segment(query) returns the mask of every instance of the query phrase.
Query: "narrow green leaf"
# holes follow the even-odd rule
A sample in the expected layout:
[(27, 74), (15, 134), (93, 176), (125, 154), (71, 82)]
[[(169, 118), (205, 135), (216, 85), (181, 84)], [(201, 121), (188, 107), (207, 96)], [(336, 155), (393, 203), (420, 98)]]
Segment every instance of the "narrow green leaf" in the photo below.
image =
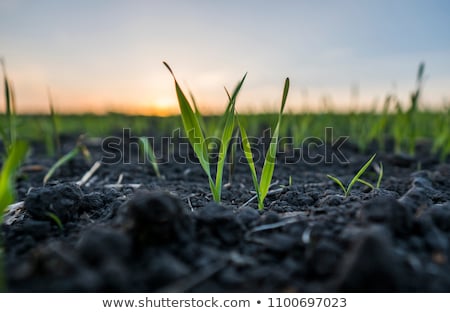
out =
[(14, 201), (14, 178), (16, 172), (21, 163), (25, 157), (28, 147), (26, 143), (22, 141), (18, 141), (11, 147), (11, 151), (4, 163), (0, 175), (0, 225), (3, 219), (3, 214), (6, 207)]
[(359, 178), (357, 181), (357, 182), (361, 183), (366, 186), (372, 189), (373, 191), (375, 188), (375, 186), (369, 182), (365, 180)]
[(236, 163), (236, 152), (237, 148), (236, 139), (238, 137), (239, 133), (239, 127), (236, 129), (232, 138), (230, 153), (229, 160), (229, 175), (228, 184), (232, 184), (233, 177)]
[(234, 109), (237, 97), (244, 82), (246, 78), (247, 74), (247, 72), (243, 77), (242, 79), (235, 88), (232, 95), (231, 96), (226, 87), (224, 87), (228, 99), (228, 103), (224, 114), (222, 114), (214, 130), (213, 137), (218, 138), (222, 132), (224, 128), (226, 123), (227, 117), (229, 115), (230, 111), (234, 111)]
[(229, 101), (230, 99), (231, 101), (231, 96), (227, 88), (225, 86), (224, 89), (227, 95)]
[(286, 103), (289, 90), (290, 86), (290, 82), (289, 78), (286, 78), (285, 81), (283, 93), (282, 100), (282, 104), (280, 110), (279, 119), (280, 119), (282, 114), (284, 110), (285, 105)]
[[(197, 105), (197, 103), (193, 94), (191, 93), (193, 92), (189, 92), (190, 97), (195, 110), (194, 112), (196, 117), (199, 122), (200, 127), (202, 130), (206, 130), (206, 124), (204, 119)], [(204, 134), (205, 136), (207, 135), (205, 134)]]
[(379, 165), (379, 172), (378, 179), (376, 184), (376, 188), (379, 189), (381, 185), (382, 178), (383, 178), (384, 171), (382, 162), (380, 162)]
[(227, 112), (227, 116), (224, 130), (223, 130), (220, 147), (219, 151), (217, 167), (216, 176), (215, 189), (220, 201), (221, 190), (222, 186), (223, 174), (223, 170), (226, 159), (227, 150), (231, 139), (233, 134), (234, 126), (234, 110)]
[(224, 126), (222, 133), (220, 148), (219, 153), (219, 157), (217, 166), (216, 177), (215, 189), (220, 201), (221, 189), (222, 189), (223, 173), (224, 166), (225, 164), (227, 151), (232, 137), (235, 126), (235, 105), (237, 97), (244, 82), (247, 74), (246, 73), (240, 82), (239, 82), (234, 91), (232, 96), (229, 100), (229, 103), (226, 110), (224, 114), (225, 119)]
[[(10, 147), (10, 151), (2, 167), (0, 174), (0, 226), (3, 222), (4, 214), (7, 207), (10, 204), (14, 201), (15, 193), (15, 185), (14, 181), (17, 170), (25, 157), (28, 147), (25, 141), (17, 141)], [(3, 244), (2, 232), (0, 232), (0, 292), (6, 291), (6, 287), (4, 255), (5, 256)]]
[(57, 119), (57, 115), (55, 111), (54, 106), (53, 99), (51, 93), (50, 88), (48, 88), (47, 93), (48, 93), (48, 97), (50, 112), (52, 139), (50, 142), (53, 142), (55, 147), (54, 150), (56, 150), (56, 154), (60, 156), (61, 148), (58, 127)]
[(12, 85), (7, 76), (5, 63), (3, 59), (0, 59), (3, 75), (4, 86), (5, 96), (5, 104), (6, 126), (6, 130), (4, 131), (5, 135), (3, 136), (4, 144), (5, 149), (7, 154), (9, 154), (11, 149), (14, 144), (16, 140), (15, 109), (15, 100), (14, 93)]
[(327, 177), (334, 181), (343, 191), (345, 196), (347, 196), (347, 190), (343, 184), (338, 178), (331, 175), (327, 175)]
[(147, 138), (143, 137), (139, 137), (139, 144), (144, 151), (144, 155), (148, 157), (153, 169), (155, 172), (158, 178), (162, 178), (161, 177), (156, 156), (152, 147), (149, 143)]
[(259, 208), (262, 209), (263, 201), (267, 194), (270, 187), (271, 182), (276, 162), (276, 156), (278, 143), (279, 131), (281, 123), (282, 116), (286, 102), (290, 83), (289, 78), (286, 78), (283, 93), (281, 106), (275, 130), (270, 143), (269, 148), (266, 154), (265, 160), (262, 171), (260, 181), (260, 189), (261, 201), (259, 201)]
[(362, 167), (353, 178), (350, 182), (347, 188), (347, 193), (348, 195), (350, 191), (353, 186), (357, 181), (364, 173), (370, 165), (376, 156), (376, 154), (374, 154)]
[(51, 212), (45, 212), (45, 216), (46, 215), (52, 220), (53, 220), (60, 230), (63, 230), (64, 228), (64, 227), (59, 217), (55, 214)]
[(210, 185), (214, 186), (210, 170), (210, 164), (208, 154), (208, 150), (204, 135), (198, 120), (195, 115), (189, 102), (180, 87), (172, 70), (166, 62), (163, 62), (171, 74), (174, 80), (176, 92), (179, 104), (183, 125), (187, 136), (190, 143), (193, 148), (196, 155), (199, 160), (200, 164), (207, 175), (210, 183)]
[(254, 162), (250, 144), (249, 141), (246, 130), (245, 129), (240, 121), (238, 116), (236, 114), (236, 119), (237, 119), (241, 135), (242, 143), (243, 148), (246, 159), (250, 169), (253, 182), (258, 199), (260, 198), (260, 190), (257, 176)]
[(78, 153), (82, 152), (82, 146), (78, 144), (73, 149), (56, 161), (46, 174), (43, 180), (43, 185), (45, 185), (51, 177), (52, 177), (56, 170), (66, 163), (74, 158), (75, 158)]

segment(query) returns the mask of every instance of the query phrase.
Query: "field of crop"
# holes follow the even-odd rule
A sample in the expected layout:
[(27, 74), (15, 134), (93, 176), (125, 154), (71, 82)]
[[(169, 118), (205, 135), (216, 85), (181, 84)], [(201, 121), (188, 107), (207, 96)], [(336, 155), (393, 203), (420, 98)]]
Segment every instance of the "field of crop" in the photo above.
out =
[(187, 97), (173, 76), (181, 115), (169, 117), (130, 116), (117, 114), (68, 116), (53, 112), (47, 116), (16, 115), (13, 93), (5, 77), (6, 113), (0, 116), (1, 145), (0, 208), (1, 215), (0, 282), (3, 291), (83, 291), (260, 292), (401, 291), (450, 292), (450, 108), (434, 111), (420, 109), (421, 73), (419, 69), (417, 90), (412, 92), (410, 103), (401, 103), (393, 96), (386, 97), (383, 111), (339, 113), (286, 113), (283, 108), (289, 95), (289, 78), (280, 87), (280, 111), (275, 113), (239, 114), (235, 106), (240, 89), (245, 87), (245, 76), (228, 95), (228, 106), (222, 116), (202, 116), (193, 98)]

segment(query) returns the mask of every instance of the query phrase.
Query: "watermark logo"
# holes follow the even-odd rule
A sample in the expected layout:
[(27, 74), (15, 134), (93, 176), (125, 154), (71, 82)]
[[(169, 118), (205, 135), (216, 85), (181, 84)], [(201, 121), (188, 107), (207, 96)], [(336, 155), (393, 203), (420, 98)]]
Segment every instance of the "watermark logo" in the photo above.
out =
[[(144, 138), (153, 148), (158, 164), (166, 164), (173, 162), (180, 164), (198, 164), (199, 162), (189, 142), (187, 137), (183, 136), (180, 129), (175, 129), (170, 136), (154, 137), (140, 137), (133, 135), (131, 128), (124, 128), (121, 136), (110, 136), (103, 139), (101, 145), (103, 154), (102, 163), (111, 165), (118, 164), (129, 164), (133, 163), (144, 164), (150, 161), (140, 143), (140, 138)], [(347, 135), (335, 138), (332, 127), (326, 127), (323, 138), (317, 137), (306, 137), (299, 144), (291, 137), (280, 137), (277, 143), (271, 142), (271, 133), (270, 129), (263, 132), (262, 137), (248, 137), (249, 142), (255, 163), (263, 162), (271, 144), (277, 144), (277, 155), (276, 162), (287, 164), (296, 164), (301, 162), (309, 165), (338, 163), (343, 164), (349, 163), (343, 148), (348, 139)], [(218, 162), (221, 139), (216, 137), (207, 137), (204, 142), (194, 143), (208, 146), (210, 165)], [(231, 160), (229, 152), (227, 155), (227, 163), (235, 162), (244, 164), (248, 163), (243, 153), (241, 136), (232, 137), (229, 148), (235, 151), (235, 160)]]

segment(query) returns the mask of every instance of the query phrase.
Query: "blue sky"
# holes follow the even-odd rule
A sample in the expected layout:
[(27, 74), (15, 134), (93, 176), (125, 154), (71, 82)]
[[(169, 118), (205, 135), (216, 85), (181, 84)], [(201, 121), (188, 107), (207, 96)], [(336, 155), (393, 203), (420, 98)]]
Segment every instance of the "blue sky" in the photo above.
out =
[[(224, 85), (231, 89), (246, 71), (248, 76), (238, 102), (238, 109), (251, 111), (274, 109), (279, 105), (284, 78), (291, 78), (291, 91), (288, 101), (288, 108), (314, 110), (322, 109), (324, 97), (336, 108), (347, 108), (356, 101), (360, 108), (381, 102), (388, 92), (395, 92), (405, 102), (414, 86), (417, 67), (424, 60), (426, 77), (423, 104), (439, 105), (450, 98), (450, 1), (306, 1), (298, 0), (262, 1), (230, 0), (226, 1), (186, 0), (147, 1), (91, 0), (68, 1), (46, 0), (0, 0), (0, 55), (6, 59), (8, 73), (16, 89), (19, 111), (47, 111), (47, 85), (51, 88), (58, 110), (77, 111), (89, 110), (96, 111), (126, 110), (133, 112), (176, 111), (176, 101), (172, 79), (161, 61), (168, 61), (184, 88), (192, 90), (203, 110), (221, 111), (226, 101)], [(358, 100), (351, 99), (351, 88), (360, 90)]]

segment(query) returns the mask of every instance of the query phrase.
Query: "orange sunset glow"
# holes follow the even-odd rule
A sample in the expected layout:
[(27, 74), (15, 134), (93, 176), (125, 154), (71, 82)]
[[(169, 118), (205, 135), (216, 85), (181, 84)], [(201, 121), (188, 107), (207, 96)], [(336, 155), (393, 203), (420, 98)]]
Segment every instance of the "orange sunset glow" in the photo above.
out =
[[(324, 4), (307, 1), (288, 1), (264, 3), (252, 1), (229, 1), (225, 3), (198, 1), (90, 1), (72, 2), (9, 0), (0, 2), (0, 57), (4, 58), (9, 78), (14, 83), (18, 113), (49, 113), (47, 89), (50, 88), (57, 113), (104, 113), (111, 112), (165, 116), (179, 113), (172, 78), (161, 62), (168, 61), (184, 90), (193, 92), (203, 113), (221, 113), (227, 100), (224, 87), (231, 90), (244, 74), (249, 73), (236, 105), (240, 112), (262, 112), (275, 110), (280, 100), (284, 77), (290, 77), (292, 85), (287, 108), (290, 112), (320, 111), (326, 108), (341, 111), (381, 108), (386, 94), (394, 94), (404, 102), (408, 102), (410, 93), (415, 87), (415, 76), (419, 62), (426, 63), (426, 78), (422, 100), (424, 107), (437, 108), (448, 105), (450, 80), (450, 41), (445, 31), (450, 29), (449, 20), (444, 13), (450, 9), (448, 1), (411, 1), (359, 3), (352, 1), (332, 1)], [(0, 101), (0, 113), (4, 106)]]

